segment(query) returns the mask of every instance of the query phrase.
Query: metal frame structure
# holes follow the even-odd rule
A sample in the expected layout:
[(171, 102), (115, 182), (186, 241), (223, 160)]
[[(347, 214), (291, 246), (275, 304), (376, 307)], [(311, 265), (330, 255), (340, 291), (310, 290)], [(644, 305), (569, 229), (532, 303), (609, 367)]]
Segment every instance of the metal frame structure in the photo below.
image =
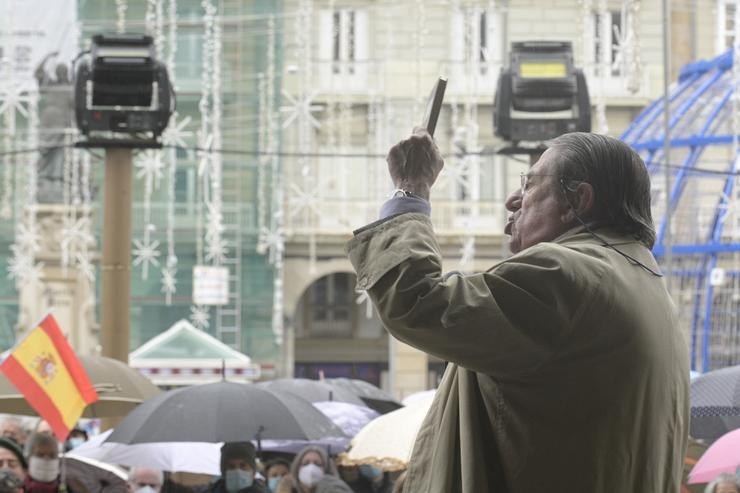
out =
[[(737, 152), (737, 138), (733, 131), (733, 96), (735, 83), (731, 50), (711, 60), (685, 65), (669, 94), (670, 133), (668, 157), (664, 151), (663, 98), (655, 100), (634, 121), (620, 137), (642, 155), (653, 180), (653, 213), (656, 218), (657, 240), (653, 252), (674, 284), (673, 293), (689, 336), (692, 369), (705, 371), (740, 363), (740, 220), (740, 181), (738, 177), (740, 163)], [(665, 190), (661, 190), (666, 165), (671, 175), (669, 200), (665, 201)], [(668, 250), (671, 254), (672, 262), (664, 262)], [(669, 204), (668, 222), (664, 202)], [(666, 224), (670, 224), (670, 231), (666, 232)]]

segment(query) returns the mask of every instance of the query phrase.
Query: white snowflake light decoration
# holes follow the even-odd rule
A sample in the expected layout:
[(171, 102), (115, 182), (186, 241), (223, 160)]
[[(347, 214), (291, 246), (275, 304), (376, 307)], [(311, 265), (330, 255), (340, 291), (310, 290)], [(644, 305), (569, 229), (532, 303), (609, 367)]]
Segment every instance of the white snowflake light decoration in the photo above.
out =
[(195, 305), (190, 307), (191, 312), (190, 317), (191, 322), (196, 329), (204, 330), (208, 328), (210, 323), (210, 314), (208, 306)]
[(321, 123), (314, 117), (313, 113), (318, 111), (323, 110), (323, 106), (314, 104), (313, 102), (319, 92), (316, 90), (311, 93), (301, 96), (294, 97), (283, 91), (283, 96), (290, 104), (280, 108), (280, 111), (288, 114), (283, 124), (283, 128), (287, 128), (295, 122), (300, 123), (305, 122), (317, 129), (321, 128)]
[(81, 251), (76, 254), (77, 265), (78, 271), (82, 274), (93, 284), (95, 280), (95, 272), (94, 267), (90, 259), (89, 255), (83, 254)]
[(16, 227), (15, 236), (15, 244), (19, 246), (24, 251), (34, 254), (40, 252), (40, 245), (41, 237), (34, 223), (29, 224), (29, 225), (19, 222)]
[(15, 244), (10, 247), (13, 255), (9, 258), (8, 265), (8, 278), (16, 281), (16, 286), (21, 286), (30, 283), (35, 283), (39, 282), (43, 276), (44, 263), (40, 262), (35, 262), (33, 256), (28, 252), (20, 250)]
[(165, 295), (167, 304), (170, 305), (172, 301), (172, 297), (176, 291), (176, 268), (168, 266), (162, 269), (162, 276), (161, 280), (162, 286), (161, 290)]
[(28, 107), (32, 100), (32, 88), (19, 84), (6, 83), (0, 86), (0, 116), (10, 111), (19, 113), (24, 117), (29, 117)]
[(133, 263), (136, 266), (142, 265), (142, 276), (145, 281), (148, 277), (149, 264), (155, 267), (159, 266), (158, 258), (160, 254), (158, 250), (159, 245), (159, 241), (146, 240), (134, 240), (134, 245), (135, 247), (133, 251), (134, 258)]
[(162, 135), (162, 140), (165, 146), (174, 146), (183, 148), (187, 148), (187, 139), (193, 138), (194, 132), (187, 130), (187, 128), (191, 121), (191, 117), (187, 116), (183, 118), (179, 118), (179, 115), (176, 111), (171, 117), (168, 126)]
[(86, 247), (95, 241), (91, 231), (90, 220), (89, 216), (82, 216), (76, 219), (70, 218), (65, 218), (65, 224), (62, 229), (62, 237), (61, 244), (62, 250), (67, 250), (71, 255), (75, 255), (76, 252), (88, 248)]
[(284, 247), (284, 233), (281, 227), (273, 230), (266, 227), (261, 230), (260, 241), (257, 246), (257, 253), (264, 254), (269, 251), (269, 262), (274, 265), (275, 262), (275, 256), (282, 252)]
[(293, 193), (290, 198), (291, 209), (290, 216), (292, 217), (303, 211), (312, 212), (317, 216), (321, 215), (318, 207), (320, 187), (315, 187), (312, 189), (306, 190), (295, 184), (291, 184), (291, 189)]
[(155, 189), (158, 189), (163, 175), (165, 165), (160, 151), (147, 151), (144, 155), (142, 159), (138, 160), (135, 165), (138, 170), (135, 175), (139, 179), (145, 179), (147, 183)]

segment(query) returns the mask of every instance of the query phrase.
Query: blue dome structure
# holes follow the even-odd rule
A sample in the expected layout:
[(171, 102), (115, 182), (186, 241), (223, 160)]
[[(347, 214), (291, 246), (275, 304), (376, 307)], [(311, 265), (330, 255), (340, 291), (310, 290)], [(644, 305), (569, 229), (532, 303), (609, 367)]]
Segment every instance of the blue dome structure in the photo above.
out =
[[(740, 363), (740, 188), (738, 144), (732, 128), (740, 129), (740, 120), (733, 125), (733, 118), (740, 118), (740, 114), (733, 114), (733, 88), (732, 51), (708, 61), (701, 61), (689, 64), (682, 69), (677, 83), (673, 85), (669, 93), (670, 137), (670, 154), (664, 155), (664, 103), (662, 98), (653, 102), (638, 116), (620, 138), (641, 154), (651, 175), (653, 212), (657, 233), (654, 255), (662, 262), (664, 271), (670, 278), (671, 287), (690, 346), (692, 369), (702, 372)], [(666, 193), (670, 199), (670, 234), (666, 236)], [(665, 265), (666, 237), (671, 247), (670, 267)], [(671, 172), (670, 190), (665, 190), (666, 165)]]

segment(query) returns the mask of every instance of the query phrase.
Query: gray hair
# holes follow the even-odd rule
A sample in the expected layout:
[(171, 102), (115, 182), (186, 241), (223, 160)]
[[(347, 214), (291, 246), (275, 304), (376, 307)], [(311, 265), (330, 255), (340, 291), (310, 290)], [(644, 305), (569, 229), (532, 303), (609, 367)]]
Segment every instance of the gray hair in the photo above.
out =
[(156, 474), (161, 486), (164, 482), (164, 474), (162, 470), (150, 468), (142, 467), (131, 467), (128, 473), (128, 481), (132, 483), (136, 482), (137, 477), (139, 473), (152, 473)]
[(722, 483), (729, 483), (733, 485), (740, 491), (740, 478), (734, 474), (726, 473), (720, 473), (712, 482), (708, 484), (705, 490), (705, 493), (715, 493), (716, 488)]
[(565, 183), (576, 182), (587, 182), (593, 187), (596, 201), (595, 211), (597, 220), (602, 220), (624, 234), (629, 234), (649, 248), (653, 247), (656, 237), (650, 206), (651, 199), (650, 178), (645, 165), (640, 156), (626, 144), (616, 139), (599, 134), (576, 132), (562, 135), (552, 141), (548, 148), (556, 149), (555, 168)]

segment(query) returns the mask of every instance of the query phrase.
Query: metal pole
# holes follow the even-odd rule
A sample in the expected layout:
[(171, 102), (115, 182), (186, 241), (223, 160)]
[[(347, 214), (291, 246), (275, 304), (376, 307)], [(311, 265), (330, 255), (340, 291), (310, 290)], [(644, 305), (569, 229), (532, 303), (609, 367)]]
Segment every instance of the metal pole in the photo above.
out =
[(103, 356), (113, 358), (127, 363), (129, 351), (131, 263), (130, 248), (131, 240), (132, 171), (133, 163), (131, 148), (107, 148), (105, 161), (103, 238), (101, 270), (102, 284), (101, 309), (101, 329), (100, 340)]
[(664, 137), (664, 145), (663, 149), (664, 157), (665, 203), (665, 225), (663, 237), (664, 254), (664, 270), (666, 286), (670, 294), (671, 288), (672, 255), (671, 220), (671, 178), (670, 155), (671, 146), (669, 92), (671, 73), (671, 49), (670, 45), (671, 39), (670, 33), (671, 25), (669, 0), (662, 0), (663, 22), (663, 51), (664, 69), (663, 73)]

